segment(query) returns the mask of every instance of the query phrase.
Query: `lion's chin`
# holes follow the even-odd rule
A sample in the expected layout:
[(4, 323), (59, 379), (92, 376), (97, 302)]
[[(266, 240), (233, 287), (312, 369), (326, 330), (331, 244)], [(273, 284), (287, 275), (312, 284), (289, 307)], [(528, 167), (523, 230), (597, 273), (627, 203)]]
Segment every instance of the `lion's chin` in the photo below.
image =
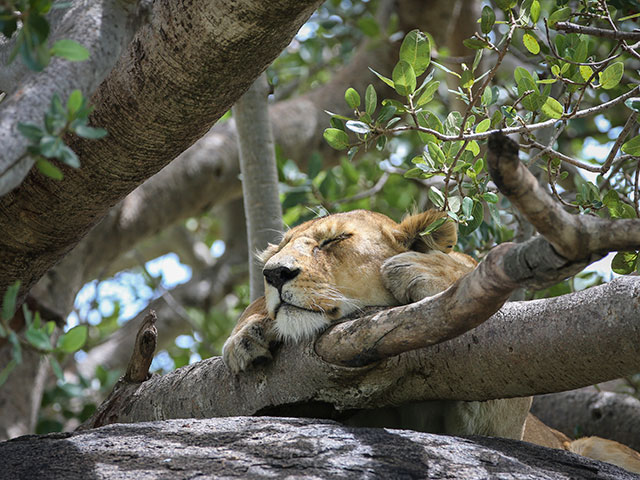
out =
[(332, 322), (323, 313), (302, 309), (289, 304), (282, 304), (277, 312), (275, 324), (276, 331), (280, 340), (296, 342), (310, 338), (326, 328)]

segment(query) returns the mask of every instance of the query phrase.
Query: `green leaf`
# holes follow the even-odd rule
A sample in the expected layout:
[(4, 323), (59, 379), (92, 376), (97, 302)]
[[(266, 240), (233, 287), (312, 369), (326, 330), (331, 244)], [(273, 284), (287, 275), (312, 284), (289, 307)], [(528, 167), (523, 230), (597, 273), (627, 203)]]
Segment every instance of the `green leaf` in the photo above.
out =
[(429, 142), (427, 146), (427, 150), (430, 156), (430, 157), (438, 168), (446, 163), (446, 157), (443, 152), (437, 144), (433, 142)]
[(51, 49), (51, 54), (64, 58), (70, 61), (83, 61), (89, 59), (89, 51), (82, 45), (70, 39), (60, 39), (54, 43)]
[(404, 178), (410, 178), (408, 179), (415, 178), (421, 178), (423, 174), (423, 170), (419, 168), (411, 168), (404, 173)]
[(360, 96), (356, 90), (350, 87), (346, 90), (345, 95), (345, 100), (349, 107), (354, 109), (360, 106), (361, 100)]
[(640, 97), (633, 97), (628, 99), (624, 102), (627, 107), (632, 110), (636, 112), (640, 113)]
[(491, 123), (490, 119), (487, 118), (478, 123), (478, 124), (475, 129), (476, 133), (482, 133), (487, 131), (490, 127)]
[(83, 102), (83, 98), (82, 94), (80, 90), (76, 89), (77, 90), (73, 90), (68, 99), (67, 104), (67, 112), (73, 117), (77, 111), (81, 108)]
[(467, 69), (462, 72), (460, 84), (463, 89), (468, 89), (472, 87), (474, 82), (474, 78), (473, 73), (472, 71)]
[(556, 23), (565, 21), (569, 19), (572, 11), (570, 7), (565, 7), (555, 11), (549, 16), (548, 21), (548, 26), (553, 27)]
[[(425, 72), (430, 63), (431, 48), (429, 39), (423, 33), (416, 29), (409, 32), (405, 37), (400, 48), (399, 59), (411, 65), (415, 76), (418, 76)], [(394, 76), (394, 82), (397, 83)]]
[(624, 62), (616, 62), (607, 67), (604, 71), (599, 73), (599, 78), (600, 86), (605, 89), (611, 89), (617, 86), (622, 78), (624, 73)]
[(85, 325), (79, 325), (74, 327), (68, 331), (58, 339), (57, 348), (59, 350), (66, 353), (73, 353), (80, 349), (86, 342), (88, 334), (88, 327)]
[(21, 282), (18, 280), (8, 287), (3, 296), (2, 313), (2, 321), (8, 322), (14, 316), (16, 307), (17, 298), (19, 291)]
[(485, 192), (487, 193), (482, 194), (482, 197), (486, 202), (491, 203), (497, 203), (498, 201), (498, 195), (494, 194), (496, 193), (489, 192)]
[(517, 1), (515, 0), (495, 0), (496, 5), (503, 10), (509, 10), (516, 6)]
[(64, 145), (61, 150), (59, 159), (62, 162), (74, 168), (80, 168), (80, 162), (77, 156), (68, 146)]
[(392, 88), (395, 88), (394, 83), (392, 80), (380, 74), (371, 68), (369, 66), (369, 70), (373, 73), (381, 80), (386, 84)]
[(400, 60), (393, 69), (392, 76), (396, 92), (401, 95), (407, 96), (413, 93), (416, 87), (416, 75), (411, 65), (407, 62), (403, 60)]
[(540, 14), (540, 10), (541, 10), (539, 1), (538, 0), (534, 0), (531, 5), (530, 12), (531, 19), (534, 24), (538, 21)]
[(322, 171), (323, 161), (323, 157), (315, 150), (311, 155), (309, 162), (308, 171), (308, 178), (313, 179)]
[(49, 161), (45, 159), (38, 159), (36, 162), (36, 167), (40, 172), (46, 176), (56, 180), (60, 180), (63, 178), (63, 174), (60, 169), (59, 169)]
[(331, 147), (337, 150), (343, 150), (348, 148), (349, 144), (348, 135), (343, 131), (339, 129), (333, 128), (326, 128), (323, 134), (324, 138)]
[(562, 105), (556, 100), (552, 97), (548, 97), (544, 104), (542, 105), (541, 109), (544, 114), (551, 118), (557, 119), (561, 118), (564, 112)]
[(614, 190), (610, 190), (602, 199), (602, 203), (608, 208), (611, 217), (615, 219), (624, 218), (631, 219), (636, 217), (635, 209), (630, 205), (620, 200), (618, 193)]
[(485, 40), (476, 38), (477, 37), (470, 37), (470, 38), (463, 40), (463, 45), (470, 49), (479, 50), (484, 48), (488, 46), (488, 44)]
[(419, 234), (423, 236), (429, 235), (436, 230), (445, 223), (448, 219), (448, 217), (441, 217), (430, 224)]
[(40, 127), (33, 124), (18, 123), (17, 128), (20, 133), (28, 139), (37, 144), (44, 135), (45, 135), (45, 131)]
[(55, 375), (60, 381), (64, 381), (64, 374), (59, 362), (57, 360), (52, 354), (49, 358), (52, 369)]
[(623, 275), (632, 273), (636, 270), (636, 266), (638, 261), (638, 252), (618, 252), (614, 257), (611, 265), (612, 269), (615, 273)]
[(43, 330), (33, 329), (28, 329), (25, 333), (25, 337), (30, 344), (37, 349), (43, 351), (47, 352), (51, 350), (51, 339)]
[(366, 134), (370, 133), (370, 129), (368, 125), (360, 121), (350, 120), (346, 122), (346, 128), (356, 133), (362, 134)]
[(440, 81), (434, 81), (429, 83), (426, 87), (424, 91), (419, 98), (416, 104), (417, 107), (423, 106), (431, 101), (440, 84)]
[(492, 29), (496, 19), (495, 14), (492, 8), (485, 5), (482, 10), (481, 17), (481, 30), (485, 35), (490, 33)]
[(17, 360), (11, 359), (7, 364), (0, 372), (0, 386), (2, 386), (6, 381), (9, 375), (14, 369), (17, 365), (19, 363), (15, 361)]
[(445, 199), (444, 195), (437, 187), (431, 186), (428, 192), (428, 197), (434, 205), (438, 208), (442, 208), (444, 205)]
[(529, 33), (525, 33), (523, 36), (523, 42), (528, 51), (533, 54), (536, 55), (540, 52), (540, 47), (535, 37)]
[(8, 331), (8, 339), (11, 344), (12, 348), (12, 357), (18, 364), (22, 364), (22, 348), (20, 344), (20, 341), (17, 335), (14, 331)]
[(480, 152), (480, 148), (477, 142), (475, 141), (470, 141), (465, 148), (467, 150), (472, 152), (474, 157), (478, 155)]
[(365, 110), (368, 115), (372, 116), (375, 111), (377, 104), (377, 97), (375, 89), (370, 83), (367, 87), (365, 94)]
[[(482, 222), (484, 215), (484, 211), (482, 203), (476, 200), (473, 200), (473, 205), (471, 213), (473, 217), (468, 221), (466, 225), (459, 224), (459, 231), (460, 235), (464, 236), (468, 235), (478, 228)], [(468, 197), (463, 200), (463, 212), (464, 214), (465, 201)]]
[(385, 105), (380, 109), (377, 121), (378, 124), (382, 124), (389, 120), (392, 116), (396, 113), (397, 109), (395, 106), (388, 104), (389, 105)]
[(74, 130), (77, 135), (84, 138), (95, 139), (99, 139), (104, 137), (109, 133), (105, 129), (101, 128), (91, 127), (84, 125), (77, 125)]
[(630, 140), (626, 142), (622, 145), (621, 150), (625, 153), (631, 155), (640, 156), (640, 135), (634, 137)]

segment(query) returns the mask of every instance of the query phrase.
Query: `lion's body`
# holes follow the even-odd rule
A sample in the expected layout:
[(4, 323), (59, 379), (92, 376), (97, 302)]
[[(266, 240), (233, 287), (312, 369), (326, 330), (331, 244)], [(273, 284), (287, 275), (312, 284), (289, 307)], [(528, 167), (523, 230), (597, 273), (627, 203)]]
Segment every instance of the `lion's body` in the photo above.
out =
[[(291, 229), (277, 246), (272, 244), (263, 253), (265, 284), (265, 296), (250, 305), (240, 318), (223, 350), (224, 361), (236, 373), (249, 368), (254, 362), (271, 359), (270, 346), (279, 341), (298, 341), (313, 337), (330, 325), (366, 306), (390, 306), (414, 302), (442, 291), (475, 268), (476, 262), (471, 257), (452, 251), (457, 239), (455, 224), (449, 220), (427, 235), (420, 234), (430, 225), (446, 215), (441, 212), (432, 211), (410, 216), (398, 224), (382, 214), (359, 210), (315, 219)], [(374, 416), (362, 412), (348, 421), (353, 424), (406, 428), (458, 435), (477, 434), (522, 439), (526, 421), (534, 432), (529, 439), (546, 446), (569, 449), (545, 425), (528, 415), (531, 398), (517, 398), (477, 402), (442, 401), (378, 410)]]

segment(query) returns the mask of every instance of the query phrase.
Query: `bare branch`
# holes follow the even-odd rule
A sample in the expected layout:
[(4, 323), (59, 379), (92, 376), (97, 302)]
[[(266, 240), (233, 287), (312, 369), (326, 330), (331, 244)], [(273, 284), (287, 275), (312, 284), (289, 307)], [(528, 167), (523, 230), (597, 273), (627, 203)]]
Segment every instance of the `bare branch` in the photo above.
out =
[(585, 34), (597, 37), (606, 38), (617, 40), (621, 40), (640, 41), (640, 32), (636, 31), (625, 31), (605, 29), (596, 27), (580, 25), (569, 22), (557, 22), (552, 28), (559, 31), (563, 31), (571, 33), (578, 33)]
[(488, 162), (491, 175), (499, 189), (553, 246), (560, 255), (569, 260), (589, 259), (592, 255), (617, 250), (635, 250), (640, 248), (640, 221), (635, 219), (609, 220), (591, 216), (579, 216), (569, 214), (544, 191), (533, 176), (518, 160), (518, 145), (501, 134), (497, 133), (489, 138), (489, 149)]

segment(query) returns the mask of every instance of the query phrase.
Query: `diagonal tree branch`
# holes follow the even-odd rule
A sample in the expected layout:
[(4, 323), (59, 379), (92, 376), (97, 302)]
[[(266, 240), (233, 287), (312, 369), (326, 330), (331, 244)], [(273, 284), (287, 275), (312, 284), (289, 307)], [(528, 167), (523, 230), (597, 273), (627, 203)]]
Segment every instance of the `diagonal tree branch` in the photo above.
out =
[(0, 292), (17, 279), (22, 279), (21, 297), (42, 275), (77, 243), (108, 210), (143, 181), (158, 171), (205, 133), (282, 50), (321, 0), (263, 2), (219, 0), (212, 2), (174, 2), (162, 0), (154, 2), (152, 22), (141, 29), (126, 52), (92, 98), (96, 108), (92, 116), (93, 124), (105, 126), (110, 132), (108, 140), (92, 141), (73, 139), (72, 146), (84, 166), (78, 170), (64, 169), (65, 177), (60, 183), (44, 177), (37, 172), (31, 172), (21, 186), (0, 199), (0, 266), (4, 273), (0, 285)]
[[(8, 96), (0, 105), (0, 144), (3, 150), (0, 159), (0, 197), (19, 185), (34, 164), (34, 159), (25, 152), (30, 141), (17, 131), (18, 123), (42, 124), (53, 94), (57, 93), (64, 102), (74, 89), (80, 89), (86, 97), (93, 93), (114, 65), (120, 53), (126, 46), (149, 13), (149, 2), (109, 0), (91, 2), (75, 1), (69, 10), (55, 16), (57, 23), (52, 39), (70, 38), (84, 45), (90, 52), (89, 60), (81, 62), (71, 62), (54, 57), (46, 69), (39, 73), (28, 73), (21, 71), (19, 59), (5, 74), (0, 74), (0, 90), (7, 92)], [(10, 81), (21, 81), (10, 85)]]

